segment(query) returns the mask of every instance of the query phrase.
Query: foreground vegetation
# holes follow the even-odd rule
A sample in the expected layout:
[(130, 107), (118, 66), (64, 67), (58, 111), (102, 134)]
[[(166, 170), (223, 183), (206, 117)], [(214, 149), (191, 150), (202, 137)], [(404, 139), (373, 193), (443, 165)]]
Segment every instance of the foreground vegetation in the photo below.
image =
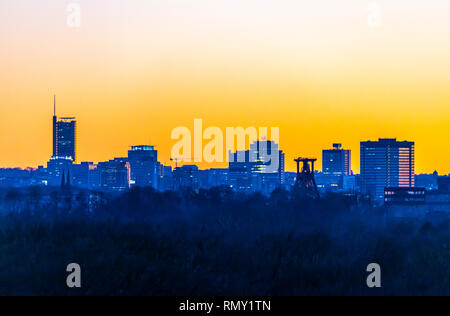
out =
[[(219, 188), (208, 191), (175, 193), (171, 192), (159, 193), (144, 189), (137, 189), (119, 196), (95, 195), (85, 191), (31, 188), (22, 191), (6, 190), (0, 192), (0, 295), (291, 295), (450, 295), (450, 239), (449, 222), (432, 223), (420, 221), (390, 220), (382, 209), (375, 209), (343, 196), (328, 196), (319, 201), (295, 198), (285, 191), (275, 191), (270, 198), (259, 195), (241, 195)], [(69, 289), (66, 285), (66, 266), (71, 262), (80, 263), (82, 270), (82, 289)], [(366, 285), (366, 266), (372, 262), (382, 266), (382, 289), (369, 289)]]

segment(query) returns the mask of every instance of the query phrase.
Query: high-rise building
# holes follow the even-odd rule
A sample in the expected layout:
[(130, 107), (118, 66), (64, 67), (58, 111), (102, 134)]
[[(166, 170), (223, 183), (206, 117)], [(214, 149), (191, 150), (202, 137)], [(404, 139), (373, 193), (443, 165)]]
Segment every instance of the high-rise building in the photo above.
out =
[(317, 182), (320, 189), (327, 191), (335, 191), (344, 189), (344, 177), (350, 176), (352, 174), (351, 165), (351, 151), (349, 150), (343, 149), (341, 144), (335, 143), (332, 149), (323, 150), (322, 155), (322, 165), (323, 173), (317, 176)]
[(285, 167), (285, 155), (283, 151), (279, 150), (279, 145), (273, 141), (263, 140), (265, 141), (257, 141), (250, 145), (250, 154), (251, 160), (256, 162), (255, 168), (254, 172), (262, 174), (278, 174), (279, 184), (284, 184), (285, 178), (284, 179)]
[(256, 184), (255, 177), (252, 171), (256, 169), (256, 162), (251, 162), (249, 151), (238, 151), (235, 153), (230, 153), (229, 168), (229, 184), (233, 190), (240, 192), (256, 191)]
[(173, 172), (174, 190), (186, 189), (191, 189), (195, 191), (199, 189), (199, 168), (195, 165), (184, 165), (184, 166), (176, 168)]
[(258, 191), (269, 194), (278, 187), (285, 183), (285, 154), (279, 149), (279, 145), (272, 141), (263, 140), (252, 143), (248, 151), (238, 151), (235, 153), (229, 153), (229, 184), (235, 191)]
[(323, 160), (322, 164), (323, 168), (323, 173), (332, 175), (345, 176), (351, 175), (352, 171), (351, 170), (351, 151), (343, 149), (341, 144), (333, 144), (333, 149), (323, 150)]
[(117, 158), (107, 162), (102, 162), (98, 164), (97, 168), (99, 173), (100, 179), (100, 189), (104, 191), (116, 192), (127, 191), (130, 187), (130, 170), (129, 163), (125, 159)]
[(56, 97), (54, 103), (53, 130), (53, 153), (52, 157), (65, 158), (70, 158), (74, 163), (76, 160), (76, 119), (73, 117), (68, 117), (58, 118), (56, 115)]
[(390, 188), (401, 187), (406, 188), (415, 186), (415, 146), (414, 142), (399, 142), (395, 139), (380, 139), (376, 142), (371, 141), (361, 142), (361, 181), (363, 193), (370, 194), (376, 200), (380, 201), (384, 199), (385, 188)]
[(154, 189), (158, 189), (158, 174), (160, 169), (158, 161), (158, 153), (153, 146), (146, 146), (142, 145), (140, 146), (133, 146), (128, 152), (128, 162), (130, 163), (131, 181), (132, 186), (145, 187), (153, 187)]

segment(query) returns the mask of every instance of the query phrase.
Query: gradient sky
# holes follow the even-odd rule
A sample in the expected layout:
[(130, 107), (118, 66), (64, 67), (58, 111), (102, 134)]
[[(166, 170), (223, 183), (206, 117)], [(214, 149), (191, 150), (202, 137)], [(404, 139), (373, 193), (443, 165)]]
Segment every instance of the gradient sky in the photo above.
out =
[[(62, 116), (76, 116), (78, 120), (78, 161), (101, 161), (125, 155), (129, 146), (148, 143), (157, 145), (162, 163), (169, 163), (170, 151), (175, 141), (170, 139), (171, 130), (179, 125), (193, 128), (194, 118), (202, 118), (205, 126), (280, 127), (280, 145), (287, 155), (288, 169), (293, 170), (295, 155), (321, 157), (321, 150), (339, 141), (353, 151), (353, 169), (359, 173), (359, 141), (387, 137), (416, 141), (416, 168), (418, 172), (450, 173), (450, 2), (446, 0), (394, 0), (376, 1), (354, 0), (102, 0), (86, 0), (72, 1), (81, 4), (81, 29), (71, 29), (66, 25), (68, 1), (0, 0), (0, 167), (45, 165), (51, 154), (53, 94), (57, 94), (58, 114)], [(382, 23), (378, 29), (368, 26), (369, 4), (374, 2), (382, 8)], [(203, 165), (204, 169), (222, 165)]]

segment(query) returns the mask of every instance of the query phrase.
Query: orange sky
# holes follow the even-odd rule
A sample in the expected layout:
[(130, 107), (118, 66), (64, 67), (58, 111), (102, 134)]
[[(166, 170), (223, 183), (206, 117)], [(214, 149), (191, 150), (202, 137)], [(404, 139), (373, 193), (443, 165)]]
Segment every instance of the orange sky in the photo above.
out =
[[(169, 163), (170, 151), (175, 142), (170, 139), (171, 131), (178, 126), (193, 128), (193, 120), (201, 117), (205, 126), (279, 127), (281, 147), (287, 154), (287, 168), (293, 171), (295, 155), (321, 157), (321, 150), (338, 141), (353, 151), (353, 169), (359, 173), (359, 141), (389, 137), (416, 142), (416, 168), (418, 172), (450, 173), (448, 140), (450, 135), (450, 7), (449, 1), (396, 0), (376, 1), (382, 10), (382, 22), (379, 28), (370, 28), (367, 23), (369, 1), (349, 0), (339, 4), (331, 0), (306, 1), (276, 0), (223, 1), (137, 0), (81, 1), (81, 27), (73, 30), (66, 25), (66, 3), (46, 0), (31, 3), (23, 0), (4, 0), (0, 5), (0, 167), (21, 167), (45, 165), (51, 154), (51, 123), (53, 94), (57, 94), (58, 114), (62, 116), (76, 116), (78, 120), (78, 161), (100, 161), (126, 155), (127, 146), (147, 143), (157, 145), (162, 163)], [(219, 166), (202, 164), (203, 168)]]

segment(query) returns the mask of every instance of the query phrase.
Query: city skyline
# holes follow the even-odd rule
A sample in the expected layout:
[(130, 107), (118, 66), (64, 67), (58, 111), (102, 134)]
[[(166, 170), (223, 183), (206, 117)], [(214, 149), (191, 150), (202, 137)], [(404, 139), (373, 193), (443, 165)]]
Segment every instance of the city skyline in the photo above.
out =
[[(332, 147), (322, 148), (323, 172), (315, 177), (317, 158), (300, 154), (294, 160), (297, 165), (297, 173), (286, 170), (286, 156), (279, 142), (279, 129), (271, 127), (269, 136), (267, 127), (254, 128), (234, 127), (226, 130), (226, 144), (223, 138), (223, 134), (218, 127), (208, 127), (205, 131), (202, 120), (195, 120), (193, 137), (188, 127), (177, 127), (170, 137), (176, 141), (171, 154), (180, 154), (181, 160), (176, 158), (170, 160), (175, 163), (175, 169), (158, 159), (159, 155), (156, 144), (131, 145), (126, 155), (113, 156), (103, 161), (84, 160), (77, 164), (77, 121), (75, 117), (57, 117), (56, 112), (56, 96), (54, 96), (53, 113), (52, 153), (46, 167), (42, 165), (34, 170), (0, 169), (2, 173), (0, 179), (2, 185), (17, 187), (31, 185), (70, 188), (72, 184), (76, 187), (109, 192), (123, 192), (136, 187), (150, 187), (159, 191), (191, 189), (195, 190), (226, 186), (234, 191), (243, 193), (258, 192), (268, 195), (279, 189), (291, 189), (298, 194), (320, 199), (320, 193), (337, 192), (352, 194), (361, 194), (371, 197), (375, 203), (397, 201), (402, 196), (407, 199), (411, 191), (406, 189), (416, 187), (416, 181), (425, 186), (417, 188), (414, 199), (422, 199), (426, 194), (426, 190), (434, 191), (439, 181), (439, 176), (436, 171), (429, 177), (423, 174), (417, 177), (416, 168), (416, 153), (414, 141), (399, 141), (394, 138), (380, 138), (376, 141), (360, 141), (360, 174), (353, 172), (352, 161), (352, 152), (340, 143), (333, 143)], [(216, 168), (200, 169), (198, 165), (203, 163), (202, 156), (208, 161), (223, 161), (220, 153), (225, 149), (216, 146), (225, 146), (227, 156), (227, 168)], [(194, 145), (194, 156), (191, 156), (191, 147), (186, 157), (185, 149)], [(204, 145), (203, 140), (208, 140), (208, 144)]]
[[(0, 0), (0, 291), (1, 296), (148, 296), (152, 309), (203, 314), (260, 312), (286, 314), (300, 309), (294, 297), (323, 296), (450, 296), (450, 145), (450, 0), (38, 0)], [(289, 296), (287, 305), (277, 300)]]
[[(293, 159), (299, 154), (316, 157), (321, 167), (321, 150), (338, 141), (353, 152), (353, 171), (359, 173), (359, 141), (393, 138), (415, 141), (416, 145), (416, 173), (450, 174), (450, 148), (442, 145), (442, 138), (448, 133), (450, 112), (450, 57), (450, 5), (448, 1), (436, 0), (431, 7), (425, 0), (378, 1), (382, 14), (379, 25), (367, 23), (371, 14), (365, 1), (293, 1), (289, 0), (209, 1), (207, 6), (203, 1), (129, 1), (125, 3), (78, 0), (81, 10), (81, 23), (79, 28), (67, 26), (67, 3), (45, 0), (24, 5), (25, 1), (1, 1), (0, 6), (0, 65), (3, 70), (0, 75), (0, 167), (34, 167), (46, 163), (52, 145), (47, 141), (51, 136), (51, 97), (57, 93), (60, 115), (76, 115), (78, 122), (78, 161), (106, 161), (115, 156), (124, 156), (131, 145), (157, 144), (163, 163), (170, 163), (171, 130), (179, 125), (191, 127), (194, 118), (202, 118), (208, 126), (280, 126), (280, 145), (286, 154), (286, 170), (295, 170)], [(201, 168), (226, 166), (201, 164)]]
[[(53, 111), (52, 140), (52, 154), (48, 157), (53, 158), (70, 158), (74, 163), (78, 161), (83, 162), (87, 162), (96, 164), (125, 156), (126, 155), (115, 155), (111, 153), (109, 157), (104, 160), (82, 159), (76, 159), (78, 147), (78, 138), (77, 136), (78, 128), (74, 127), (79, 124), (75, 116), (65, 117), (58, 117), (56, 114), (56, 96), (53, 96)], [(199, 162), (191, 161), (176, 161), (172, 157), (165, 161), (161, 161), (162, 165), (174, 166), (178, 164), (179, 166), (188, 165), (194, 165), (198, 166), (200, 170), (214, 169), (219, 168), (226, 168), (230, 164), (227, 162), (216, 162), (208, 163), (203, 161)], [(67, 147), (66, 151), (73, 153), (75, 158), (70, 155), (58, 155), (57, 145), (60, 141), (57, 130), (62, 128), (65, 129), (71, 139), (68, 145), (64, 145)], [(318, 162), (316, 170), (320, 172), (326, 172), (319, 167), (324, 164), (324, 154), (334, 150), (341, 150), (342, 144), (335, 142), (333, 144), (334, 149), (330, 151), (329, 147), (325, 146), (320, 150), (320, 154), (314, 157)], [(359, 174), (361, 169), (360, 162), (360, 152), (358, 156), (359, 158), (357, 163), (358, 167), (355, 169), (354, 149), (349, 150), (343, 150), (349, 152), (350, 158), (348, 163), (347, 170), (355, 174)], [(136, 144), (127, 146), (126, 153), (128, 153), (135, 148), (144, 147), (158, 148), (158, 144), (144, 143), (140, 144)], [(44, 163), (39, 163), (34, 166), (0, 166), (0, 168), (16, 168), (25, 169), (30, 168), (35, 169), (40, 166), (44, 166)], [(360, 148), (362, 144), (368, 142), (386, 140), (393, 140), (398, 141), (398, 139), (392, 137), (388, 138), (379, 137), (378, 139), (365, 141), (359, 140)], [(251, 144), (246, 139), (245, 150), (250, 150)], [(286, 172), (294, 172), (296, 168), (286, 168)], [(437, 172), (442, 175), (448, 175), (445, 173), (440, 173), (437, 169), (430, 173)], [(257, 142), (265, 140), (258, 137)], [(286, 159), (286, 165), (289, 165), (289, 159)], [(177, 141), (171, 140), (172, 145)], [(416, 174), (428, 174), (426, 173), (419, 173), (413, 172)], [(280, 144), (275, 142), (277, 148)], [(266, 140), (272, 141), (270, 137)], [(297, 157), (298, 153), (292, 156)], [(63, 125), (58, 128), (58, 124)], [(234, 156), (237, 151), (233, 151)], [(402, 142), (408, 142), (406, 139)], [(47, 158), (46, 163), (49, 162)]]

